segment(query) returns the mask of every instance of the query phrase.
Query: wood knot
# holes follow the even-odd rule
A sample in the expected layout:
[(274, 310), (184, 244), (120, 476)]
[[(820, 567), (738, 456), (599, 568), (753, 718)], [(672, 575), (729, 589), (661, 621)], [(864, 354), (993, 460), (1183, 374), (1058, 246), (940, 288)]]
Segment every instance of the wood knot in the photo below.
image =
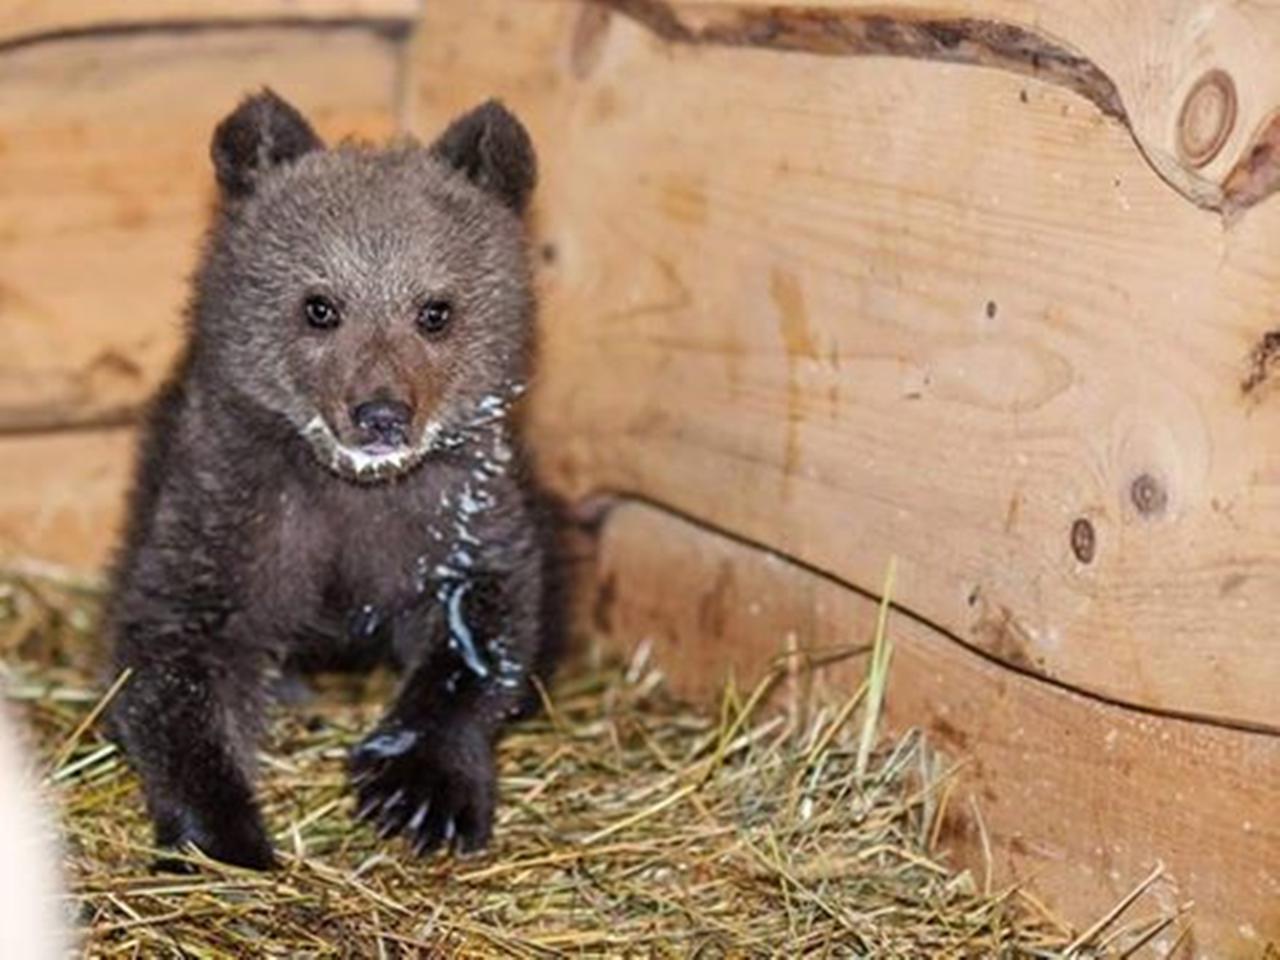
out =
[(1280, 329), (1274, 329), (1265, 332), (1255, 345), (1250, 354), (1248, 373), (1241, 383), (1242, 392), (1248, 394), (1267, 380), (1280, 352)]
[(1217, 156), (1234, 128), (1237, 112), (1237, 98), (1234, 83), (1229, 75), (1221, 69), (1212, 69), (1196, 81), (1183, 104), (1178, 120), (1177, 131), (1177, 145), (1182, 161), (1193, 168), (1203, 167)]
[(1167, 492), (1161, 483), (1154, 477), (1147, 473), (1143, 473), (1133, 480), (1130, 490), (1131, 501), (1140, 515), (1148, 517), (1156, 516), (1164, 512), (1168, 499)]
[(1080, 563), (1087, 564), (1092, 562), (1096, 553), (1096, 532), (1091, 522), (1086, 518), (1077, 518), (1072, 525), (1070, 533), (1070, 541), (1073, 554)]

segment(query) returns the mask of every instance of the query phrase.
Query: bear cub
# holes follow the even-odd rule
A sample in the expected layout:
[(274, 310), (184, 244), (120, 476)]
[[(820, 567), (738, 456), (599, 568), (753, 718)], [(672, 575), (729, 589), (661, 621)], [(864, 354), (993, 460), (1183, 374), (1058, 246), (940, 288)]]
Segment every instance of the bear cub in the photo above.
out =
[(380, 148), (346, 144), (327, 149), (301, 114), (271, 91), (249, 97), (216, 128), (211, 147), (220, 200), (193, 283), (186, 350), (150, 410), (104, 625), (115, 671), (131, 671), (110, 711), (110, 726), (140, 776), (160, 847), (193, 844), (215, 860), (267, 869), (275, 859), (253, 791), (253, 761), (271, 692), (296, 672), (389, 663), (403, 671), (400, 687), (383, 718), (350, 755), (358, 815), (387, 836), (403, 834), (416, 852), (481, 850), (490, 839), (495, 800), (494, 744), (503, 724), (534, 702), (532, 678), (550, 666), (553, 593), (548, 589), (551, 534), (513, 422), (513, 405), (529, 375), (535, 309), (523, 217), (535, 179), (535, 155), (523, 126), (493, 100), (454, 121), (430, 147), (407, 141)]

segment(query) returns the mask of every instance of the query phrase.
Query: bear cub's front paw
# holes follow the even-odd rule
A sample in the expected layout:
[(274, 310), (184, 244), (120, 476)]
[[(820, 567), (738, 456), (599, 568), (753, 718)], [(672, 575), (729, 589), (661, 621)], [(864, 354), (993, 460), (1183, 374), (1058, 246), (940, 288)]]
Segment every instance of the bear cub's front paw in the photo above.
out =
[[(209, 858), (227, 864), (260, 871), (272, 870), (278, 866), (269, 840), (256, 807), (249, 802), (233, 802), (223, 797), (216, 805), (211, 804), (201, 808), (190, 806), (171, 816), (162, 818), (157, 834), (157, 845), (163, 849), (181, 850), (189, 844), (196, 847)], [(194, 863), (178, 857), (162, 856), (152, 865), (157, 871), (188, 874), (195, 872)]]
[(492, 745), (483, 730), (467, 727), (446, 731), (418, 729), (388, 721), (380, 725), (351, 752), (351, 776), (357, 792), (357, 818), (374, 824), (383, 838), (403, 833), (417, 855), (424, 855), (443, 847), (465, 855), (485, 849), (490, 841), (495, 800), (495, 775)]

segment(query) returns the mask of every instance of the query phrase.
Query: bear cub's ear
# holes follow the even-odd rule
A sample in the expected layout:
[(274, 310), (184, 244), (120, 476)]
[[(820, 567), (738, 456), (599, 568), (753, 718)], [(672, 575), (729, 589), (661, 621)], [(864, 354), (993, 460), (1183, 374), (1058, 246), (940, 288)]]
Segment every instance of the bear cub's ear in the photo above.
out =
[(211, 145), (211, 154), (218, 182), (225, 198), (240, 198), (250, 195), (266, 173), (311, 151), (321, 149), (323, 143), (299, 111), (268, 88), (242, 101), (234, 111), (220, 122), (214, 133)]
[(463, 173), (474, 183), (496, 197), (518, 214), (523, 213), (536, 181), (536, 158), (530, 138), (520, 121), (497, 100), (490, 100), (453, 121), (430, 148), (432, 153)]

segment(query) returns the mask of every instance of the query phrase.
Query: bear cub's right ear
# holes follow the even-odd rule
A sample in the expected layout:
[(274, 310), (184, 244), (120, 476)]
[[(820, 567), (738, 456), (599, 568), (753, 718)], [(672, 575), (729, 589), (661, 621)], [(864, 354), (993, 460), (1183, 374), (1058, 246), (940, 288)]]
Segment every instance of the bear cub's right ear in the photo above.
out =
[(252, 194), (262, 177), (274, 169), (314, 150), (323, 149), (323, 143), (299, 111), (268, 88), (248, 97), (229, 115), (220, 122), (214, 133), (211, 145), (211, 156), (224, 198), (237, 199)]
[(524, 212), (536, 181), (536, 156), (528, 133), (519, 120), (497, 100), (489, 100), (453, 121), (429, 149), (433, 154), (464, 174), (468, 179), (520, 215)]

